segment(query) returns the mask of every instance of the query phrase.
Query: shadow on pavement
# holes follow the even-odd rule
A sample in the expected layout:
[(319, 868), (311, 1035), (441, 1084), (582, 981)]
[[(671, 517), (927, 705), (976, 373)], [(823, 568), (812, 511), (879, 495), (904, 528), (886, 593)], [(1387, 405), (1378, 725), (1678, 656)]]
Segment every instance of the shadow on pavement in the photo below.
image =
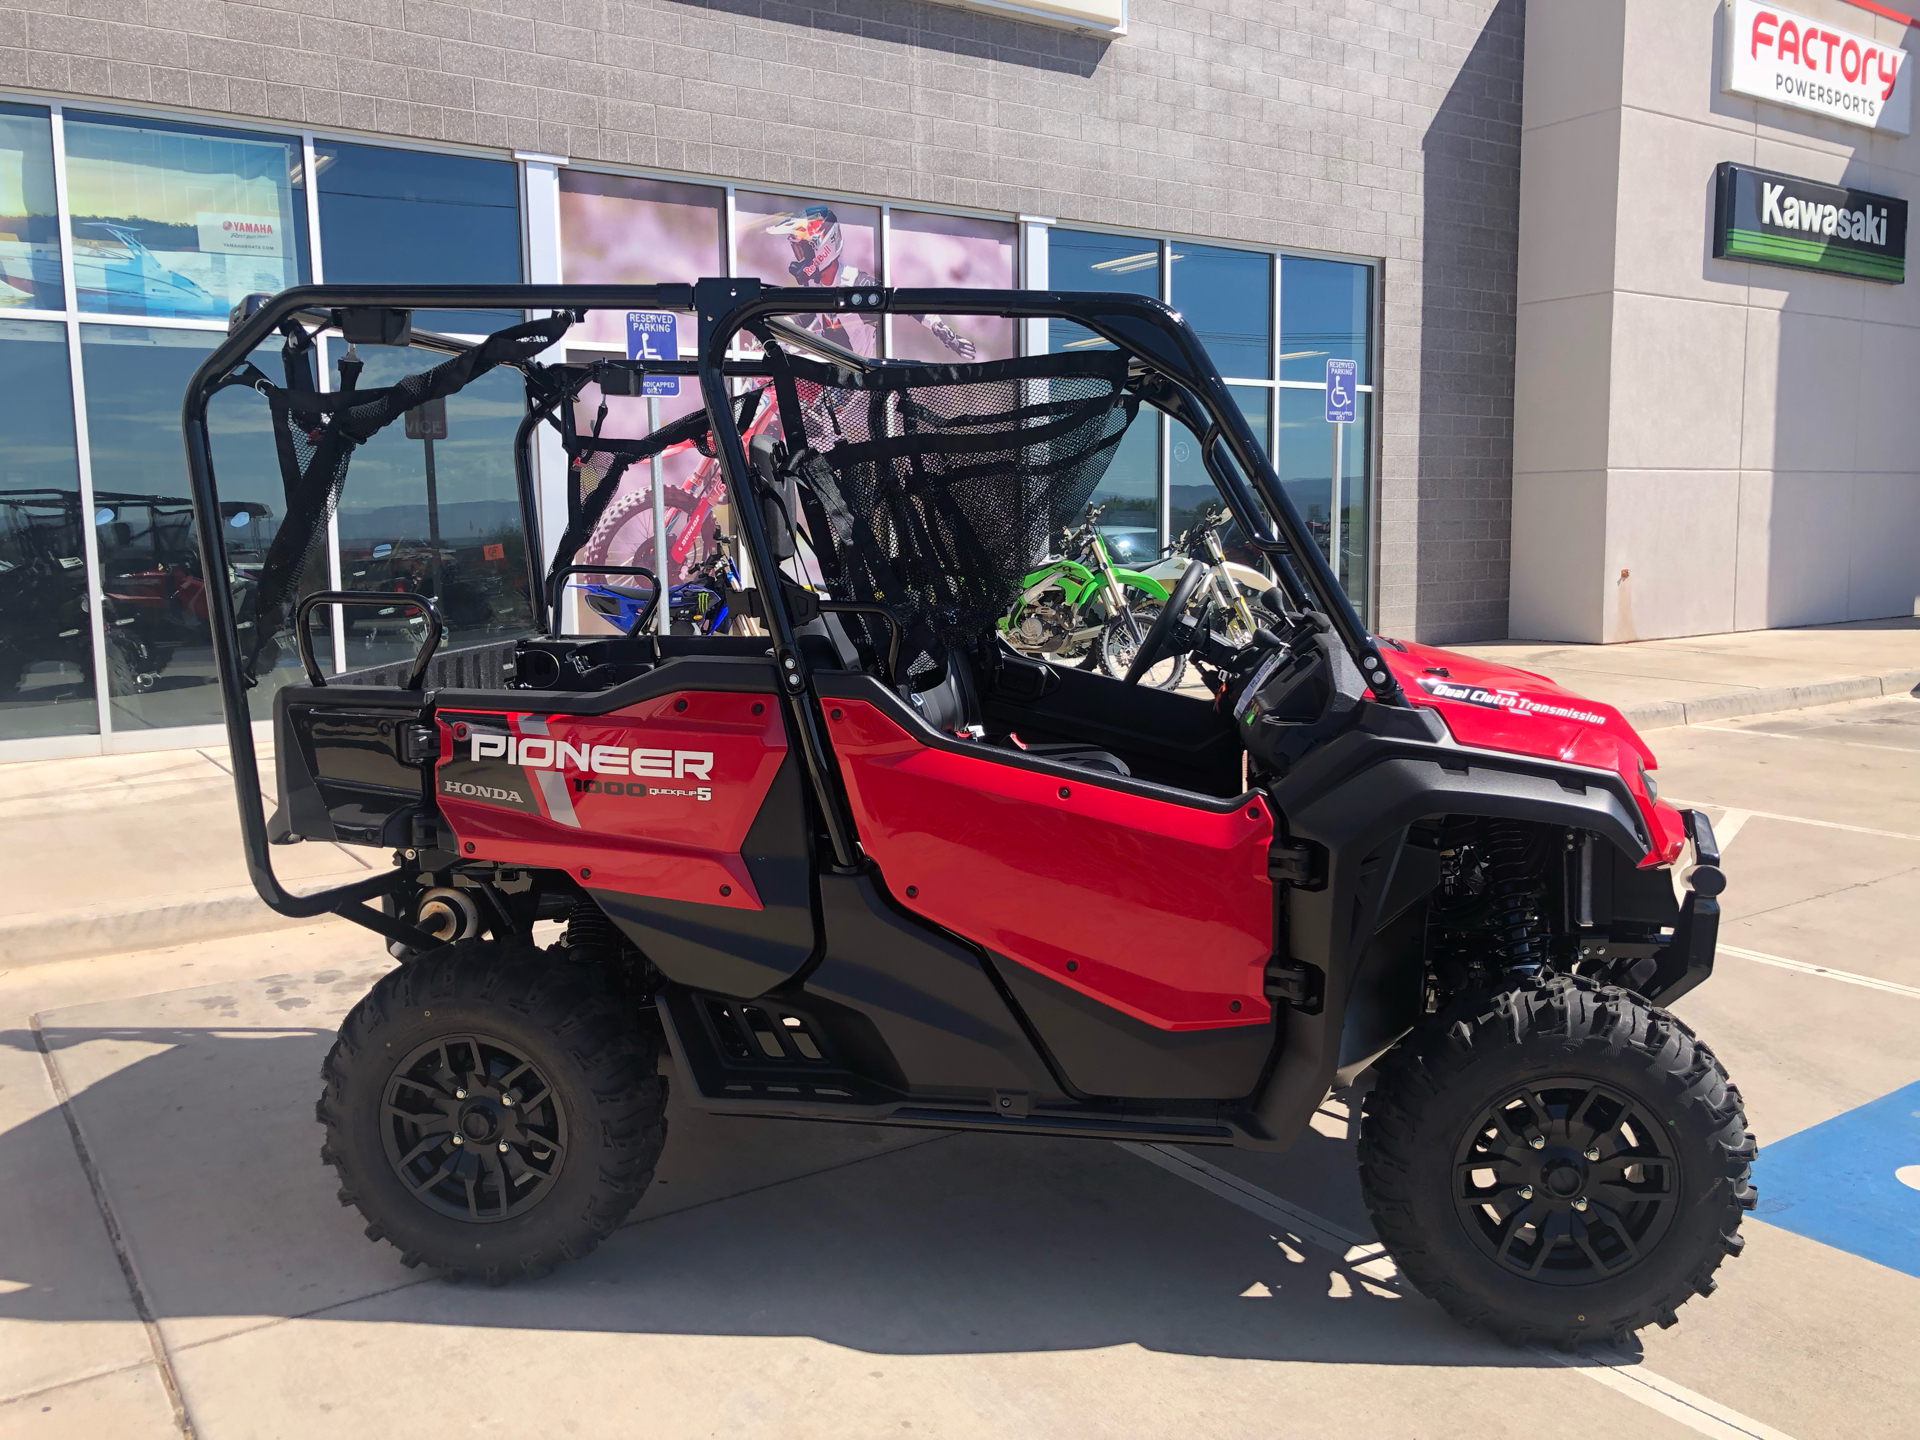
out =
[[(389, 1246), (365, 1241), (357, 1213), (339, 1207), (312, 1108), (332, 1021), (376, 974), (325, 971), (75, 1008), (41, 1017), (43, 1034), (156, 1315), (172, 1346), (190, 1345), (293, 1316), (536, 1330), (718, 1336), (808, 1336), (865, 1352), (915, 1354), (1077, 1350), (1128, 1344), (1181, 1355), (1426, 1365), (1537, 1366), (1538, 1359), (1458, 1328), (1428, 1301), (1374, 1285), (1331, 1254), (1107, 1143), (724, 1119), (672, 1109), (666, 1158), (635, 1219), (594, 1255), (541, 1281), (492, 1290), (422, 1281)], [(60, 1247), (7, 1246), (0, 1316), (49, 1322), (100, 1319), (63, 1281)], [(1309, 1204), (1351, 1189), (1352, 1143), (1311, 1133), (1285, 1157), (1231, 1157), (1260, 1160), (1259, 1184), (1297, 1175), (1294, 1195)], [(32, 1184), (20, 1161), (67, 1128), (54, 1109), (0, 1135), (0, 1177)], [(0, 1045), (33, 1050), (31, 1031), (0, 1031)]]

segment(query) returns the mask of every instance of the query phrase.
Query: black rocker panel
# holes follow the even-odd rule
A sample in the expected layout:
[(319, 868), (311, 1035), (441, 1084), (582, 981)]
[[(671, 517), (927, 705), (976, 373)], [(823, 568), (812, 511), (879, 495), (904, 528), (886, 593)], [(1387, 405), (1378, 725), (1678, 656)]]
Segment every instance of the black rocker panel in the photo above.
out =
[(1008, 1091), (1048, 1100), (1065, 1098), (976, 953), (891, 905), (868, 874), (821, 874), (818, 882), (827, 941), (822, 961), (804, 980), (803, 998), (824, 1000), (866, 1017), (894, 1062), (896, 1075), (883, 1078), (916, 1094), (961, 1097)]
[(1095, 1001), (1018, 963), (997, 958), (996, 970), (1066, 1080), (1083, 1095), (1135, 1099), (1240, 1099), (1255, 1091), (1280, 1034), (1276, 1024), (1181, 1032), (1160, 1030)]
[(764, 907), (756, 911), (591, 889), (594, 899), (670, 981), (696, 989), (743, 998), (757, 997), (795, 975), (815, 952), (817, 941), (812, 898), (808, 813), (797, 762), (790, 750), (783, 760), (743, 844), (742, 855)]

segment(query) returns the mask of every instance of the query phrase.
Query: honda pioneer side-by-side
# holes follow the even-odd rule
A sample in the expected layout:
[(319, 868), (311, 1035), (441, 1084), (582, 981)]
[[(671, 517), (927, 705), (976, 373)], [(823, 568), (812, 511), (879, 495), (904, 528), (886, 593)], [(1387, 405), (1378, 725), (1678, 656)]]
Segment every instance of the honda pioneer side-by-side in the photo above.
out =
[[(714, 1114), (1285, 1150), (1334, 1086), (1360, 1093), (1359, 1176), (1381, 1239), (1408, 1280), (1458, 1318), (1520, 1341), (1620, 1340), (1710, 1290), (1754, 1196), (1742, 1100), (1713, 1053), (1664, 1007), (1711, 974), (1723, 877), (1707, 817), (1658, 800), (1652, 753), (1616, 711), (1531, 674), (1368, 633), (1192, 329), (1165, 304), (1121, 294), (764, 286), (730, 278), (690, 286), (308, 287), (249, 299), (190, 386), (182, 412), (205, 575), (229, 573), (207, 406), (222, 388), (250, 387), (270, 408), (286, 495), (241, 627), (228, 588), (206, 587), (248, 862), (261, 897), (284, 915), (338, 914), (379, 934), (399, 961), (350, 1012), (325, 1063), (318, 1111), (341, 1196), (406, 1263), (503, 1282), (587, 1253), (634, 1207), (666, 1145), (665, 1098)], [(442, 654), (435, 600), (402, 590), (328, 590), (324, 535), (360, 445), (405, 415), (504, 366), (525, 381), (515, 446), (533, 634)], [(1130, 423), (1186, 428), (1267, 587), (1235, 625), (1215, 613), (1214, 556), (1193, 554), (1116, 676), (1015, 650), (1003, 623), (1061, 528), (1079, 523)], [(657, 622), (679, 573), (659, 573), (654, 546), (581, 548), (689, 445), (719, 466), (718, 539), (732, 563), (727, 634)], [(863, 357), (836, 341), (845, 321), (892, 315), (1069, 320), (1102, 343), (1055, 354), (934, 364)], [(399, 604), (422, 618), (414, 662), (335, 676), (314, 655), (317, 621)], [(693, 359), (562, 358), (566, 333), (590, 311), (677, 312), (698, 338)], [(275, 877), (274, 847), (307, 839), (379, 847), (393, 862), (359, 883), (299, 896)], [(307, 677), (272, 694), (278, 805), (263, 804), (247, 695), (291, 646)], [(695, 382), (703, 408), (649, 432), (608, 423), (656, 375)], [(531, 318), (474, 343), (413, 330), (413, 310), (521, 310)], [(357, 346), (413, 346), (421, 367), (395, 386), (361, 390)], [(564, 455), (567, 521), (542, 533), (543, 495)], [(1202, 683), (1162, 690), (1142, 680), (1177, 656)], [(279, 335), (273, 376), (249, 359)]]

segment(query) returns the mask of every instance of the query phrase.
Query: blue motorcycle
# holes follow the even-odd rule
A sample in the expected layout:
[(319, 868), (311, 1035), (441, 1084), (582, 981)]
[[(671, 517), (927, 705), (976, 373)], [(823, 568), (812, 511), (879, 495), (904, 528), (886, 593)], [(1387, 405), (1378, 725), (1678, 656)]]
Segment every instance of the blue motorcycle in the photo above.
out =
[[(720, 548), (699, 565), (690, 579), (672, 587), (669, 593), (670, 633), (682, 635), (711, 635), (727, 633), (729, 624), (741, 613), (739, 573), (729, 552)], [(625, 633), (632, 634), (654, 602), (654, 591), (631, 586), (602, 584), (575, 586), (583, 592), (586, 605)]]

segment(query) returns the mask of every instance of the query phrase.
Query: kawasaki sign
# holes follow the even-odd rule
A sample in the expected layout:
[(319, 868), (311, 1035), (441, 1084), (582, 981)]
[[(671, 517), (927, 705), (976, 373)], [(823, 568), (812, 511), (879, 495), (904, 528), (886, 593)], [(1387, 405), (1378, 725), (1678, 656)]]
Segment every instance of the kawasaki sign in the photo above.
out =
[(1717, 167), (1713, 254), (1717, 257), (1799, 267), (1893, 283), (1904, 282), (1908, 207), (1905, 199), (1820, 183), (1724, 161)]

